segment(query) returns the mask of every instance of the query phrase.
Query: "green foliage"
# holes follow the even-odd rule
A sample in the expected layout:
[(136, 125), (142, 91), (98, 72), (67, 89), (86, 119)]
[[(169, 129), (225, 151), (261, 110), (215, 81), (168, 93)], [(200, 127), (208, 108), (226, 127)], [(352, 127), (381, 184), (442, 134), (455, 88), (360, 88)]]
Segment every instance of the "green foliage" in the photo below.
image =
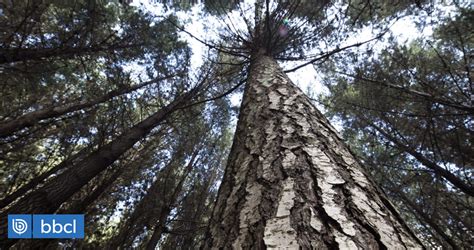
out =
[(420, 0), (410, 0), (388, 1), (379, 1), (359, 0), (354, 1), (345, 1), (347, 4), (347, 13), (349, 17), (349, 21), (353, 24), (360, 26), (365, 25), (369, 23), (374, 23), (374, 21), (381, 21), (388, 18), (389, 19), (397, 16), (401, 14), (414, 14), (417, 10), (421, 10), (425, 9), (429, 10), (432, 6), (430, 1)]
[[(0, 39), (2, 51), (12, 52), (12, 55), (30, 52), (29, 56), (15, 62), (3, 64), (0, 79), (2, 89), (0, 96), (1, 101), (0, 116), (3, 121), (11, 121), (22, 115), (36, 111), (93, 99), (110, 91), (127, 85), (134, 84), (128, 73), (124, 73), (122, 66), (139, 58), (148, 57), (161, 63), (155, 67), (155, 74), (167, 74), (184, 69), (160, 62), (172, 53), (183, 53), (184, 44), (177, 41), (177, 35), (167, 22), (156, 23), (152, 18), (131, 10), (118, 10), (109, 5), (89, 5), (85, 3), (77, 3), (72, 6), (37, 2), (23, 5), (21, 0), (18, 4), (2, 6), (6, 18), (1, 20), (3, 29)], [(14, 191), (35, 176), (50, 169), (60, 161), (69, 157), (83, 148), (91, 148), (106, 142), (124, 128), (138, 121), (134, 108), (136, 97), (125, 96), (87, 109), (42, 121), (35, 126), (8, 137), (1, 139), (0, 151), (2, 156), (0, 167), (3, 195)], [(101, 45), (99, 50), (87, 54), (87, 48)], [(137, 48), (124, 51), (121, 44), (137, 46)], [(47, 50), (53, 53), (36, 58), (37, 54)], [(63, 53), (80, 47), (74, 55)], [(121, 33), (117, 34), (117, 26)]]
[[(472, 115), (473, 111), (469, 61), (467, 57), (474, 44), (471, 35), (460, 31), (470, 29), (472, 10), (461, 9), (454, 18), (445, 20), (437, 27), (432, 41), (426, 40), (417, 40), (408, 45), (392, 44), (374, 57), (369, 56), (350, 68), (345, 67), (350, 56), (342, 56), (326, 66), (326, 85), (330, 90), (330, 95), (320, 97), (332, 117), (337, 117), (343, 124), (343, 133), (353, 148), (364, 160), (370, 171), (393, 199), (402, 207), (403, 214), (427, 245), (451, 247), (458, 246), (468, 247), (471, 243), (465, 239), (472, 235), (472, 195), (459, 188), (458, 181), (472, 188), (472, 179), (474, 163)], [(455, 177), (450, 178), (430, 167), (434, 164), (440, 166)]]
[[(445, 17), (435, 29), (433, 37), (420, 39), (406, 45), (393, 43), (379, 53), (373, 54), (343, 53), (340, 45), (354, 31), (369, 27), (379, 33), (392, 20), (402, 16), (430, 12), (435, 4), (425, 1), (268, 1), (259, 1), (263, 8), (250, 14), (245, 1), (167, 1), (161, 6), (170, 11), (188, 11), (193, 7), (202, 7), (203, 14), (221, 20), (220, 41), (201, 40), (211, 49), (206, 63), (195, 72), (190, 72), (191, 51), (178, 32), (182, 21), (175, 15), (157, 17), (144, 9), (127, 6), (117, 1), (3, 1), (0, 5), (3, 14), (0, 19), (0, 126), (39, 111), (55, 110), (95, 101), (92, 105), (42, 118), (32, 118), (32, 123), (0, 137), (0, 198), (8, 197), (43, 173), (48, 173), (33, 189), (49, 181), (95, 151), (112, 142), (130, 128), (159, 111), (176, 97), (194, 88), (197, 92), (192, 104), (177, 109), (166, 121), (156, 125), (150, 134), (142, 138), (62, 205), (58, 212), (87, 213), (86, 240), (61, 240), (63, 246), (82, 248), (104, 248), (125, 234), (127, 238), (119, 244), (126, 247), (144, 247), (155, 232), (161, 232), (159, 246), (164, 249), (196, 247), (203, 238), (232, 141), (232, 111), (226, 93), (237, 89), (245, 82), (252, 57), (261, 51), (278, 59), (290, 61), (305, 60), (310, 64), (326, 60), (323, 70), (330, 95), (320, 97), (329, 114), (342, 122), (344, 136), (375, 178), (401, 209), (402, 214), (428, 246), (457, 245), (468, 248), (467, 235), (472, 235), (472, 198), (416, 157), (413, 152), (419, 153), (429, 161), (446, 169), (460, 181), (471, 186), (474, 163), (471, 54), (474, 38), (468, 31), (473, 30), (473, 10), (459, 7), (455, 17)], [(152, 79), (162, 79), (131, 91), (126, 90)], [(56, 247), (58, 241), (43, 241), (44, 247)], [(232, 20), (230, 12), (239, 13), (241, 20)], [(234, 27), (241, 21), (247, 30)], [(279, 33), (283, 25), (288, 29), (286, 34)], [(159, 218), (169, 208), (164, 221)], [(196, 160), (189, 166), (194, 154)], [(116, 93), (109, 98), (99, 98)]]
[[(42, 174), (47, 174), (39, 183), (54, 181), (54, 176), (65, 171), (95, 150), (100, 149), (131, 127), (158, 111), (177, 96), (199, 84), (188, 78), (190, 51), (186, 43), (180, 40), (174, 24), (179, 24), (179, 20), (173, 16), (159, 18), (141, 10), (121, 6), (117, 2), (79, 1), (72, 3), (53, 1), (39, 1), (34, 3), (3, 4), (2, 31), (0, 38), (1, 87), (0, 124), (19, 121), (24, 117), (39, 112), (80, 105), (84, 103), (99, 101), (93, 105), (35, 120), (32, 124), (0, 137), (0, 198), (10, 197)], [(61, 244), (72, 246), (101, 247), (107, 245), (130, 216), (140, 201), (150, 194), (150, 186), (154, 183), (161, 187), (153, 200), (159, 201), (164, 197), (162, 189), (177, 186), (185, 171), (192, 152), (198, 152), (196, 160), (184, 182), (182, 190), (174, 200), (170, 196), (155, 205), (181, 210), (185, 203), (188, 215), (174, 214), (179, 217), (192, 215), (202, 233), (202, 226), (209, 214), (216, 191), (215, 181), (220, 178), (230, 140), (228, 127), (230, 116), (228, 100), (219, 99), (214, 102), (190, 106), (184, 111), (178, 111), (163, 124), (157, 125), (148, 137), (143, 138), (105, 170), (65, 202), (57, 212), (87, 214), (86, 240), (82, 241), (62, 240)], [(208, 88), (201, 91), (195, 101), (211, 98), (235, 83), (233, 66), (215, 68), (210, 64), (201, 71), (214, 74), (197, 79)], [(157, 226), (160, 210), (153, 210), (135, 223), (127, 244), (135, 245), (134, 239), (147, 241)], [(163, 78), (124, 94), (113, 94), (138, 85), (147, 80)], [(178, 152), (181, 158), (169, 172), (164, 171)], [(40, 241), (36, 247), (54, 247), (58, 241)], [(27, 242), (18, 242), (18, 248), (27, 247)], [(168, 227), (175, 227), (171, 220), (164, 223)], [(111, 98), (99, 99), (113, 93)]]

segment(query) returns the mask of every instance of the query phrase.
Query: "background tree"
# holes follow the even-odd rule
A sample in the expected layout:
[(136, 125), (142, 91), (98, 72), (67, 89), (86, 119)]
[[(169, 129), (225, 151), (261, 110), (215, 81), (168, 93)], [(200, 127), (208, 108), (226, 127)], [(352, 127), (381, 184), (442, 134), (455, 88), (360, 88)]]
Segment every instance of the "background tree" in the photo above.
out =
[[(384, 1), (255, 1), (188, 1), (158, 4), (163, 11), (158, 14), (149, 9), (131, 7), (118, 1), (79, 1), (72, 3), (45, 1), (1, 2), (0, 71), (1, 88), (0, 137), (1, 219), (8, 213), (86, 213), (86, 240), (11, 241), (1, 238), (2, 247), (31, 248), (73, 247), (80, 248), (137, 247), (191, 248), (204, 243), (207, 247), (255, 243), (254, 247), (296, 245), (308, 247), (421, 247), (391, 204), (369, 179), (362, 166), (379, 180), (387, 193), (402, 207), (403, 216), (414, 228), (425, 245), (463, 247), (462, 238), (469, 234), (472, 188), (469, 169), (470, 141), (458, 138), (470, 135), (468, 121), (472, 106), (468, 97), (470, 37), (464, 31), (469, 29), (469, 9), (461, 10), (454, 21), (434, 21), (443, 24), (436, 33), (437, 40), (427, 44), (425, 38), (406, 47), (393, 45), (378, 53), (392, 25), (405, 16), (436, 16), (444, 5), (427, 1), (400, 1), (389, 4)], [(362, 163), (345, 146), (329, 123), (285, 74), (313, 65), (331, 81), (331, 96), (327, 97), (328, 110), (353, 116), (349, 128), (362, 127), (367, 133), (345, 137), (350, 142), (373, 142), (353, 145)], [(221, 178), (230, 144), (230, 114), (239, 109), (228, 104), (228, 94), (241, 91), (246, 84), (237, 129), (225, 176)], [(383, 115), (359, 110), (342, 100), (349, 97), (359, 101), (373, 91), (390, 100), (369, 103), (386, 111)], [(210, 25), (202, 38), (181, 17), (201, 9), (199, 19), (218, 20), (218, 27)], [(191, 51), (181, 39), (179, 31), (206, 46), (202, 67), (190, 63)], [(371, 30), (372, 37), (353, 43), (354, 34)], [(408, 111), (421, 116), (407, 119), (392, 113)], [(365, 53), (367, 64), (348, 60)], [(420, 18), (419, 26), (434, 26)], [(443, 204), (456, 202), (455, 210)], [(454, 81), (457, 87), (452, 89), (447, 81)], [(220, 182), (222, 187), (213, 210)], [(3, 235), (6, 224), (4, 220), (0, 226)], [(163, 12), (177, 12), (176, 18)], [(390, 164), (399, 168), (386, 170)]]
[[(473, 154), (473, 96), (470, 52), (474, 41), (472, 36), (462, 30), (472, 30), (473, 13), (471, 9), (459, 8), (451, 18), (442, 19), (431, 37), (416, 40), (407, 45), (399, 44), (392, 39), (390, 46), (373, 56), (350, 54), (338, 57), (326, 65), (326, 86), (330, 89), (329, 94), (321, 99), (331, 116), (336, 118), (343, 124), (345, 136), (367, 165), (380, 184), (402, 208), (406, 217), (427, 243), (452, 248), (467, 248), (473, 243), (469, 240), (473, 234), (472, 227), (472, 200), (474, 188), (472, 180)], [(349, 59), (351, 67), (345, 67)]]
[[(66, 55), (60, 53), (23, 56), (20, 60), (5, 61), (1, 77), (5, 80), (3, 84), (2, 124), (17, 124), (23, 117), (28, 116), (26, 127), (15, 127), (2, 137), (2, 159), (1, 163), (4, 193), (2, 214), (17, 212), (41, 212), (70, 211), (78, 198), (84, 211), (112, 184), (117, 175), (128, 174), (121, 168), (133, 161), (133, 152), (150, 140), (163, 139), (159, 135), (166, 131), (166, 140), (172, 141), (169, 126), (157, 126), (157, 121), (161, 122), (181, 105), (188, 104), (200, 89), (203, 98), (208, 98), (200, 88), (213, 82), (209, 77), (202, 78), (200, 82), (192, 86), (186, 76), (188, 53), (183, 42), (179, 41), (172, 25), (137, 10), (117, 8), (114, 4), (93, 3), (93, 12), (103, 18), (94, 19), (89, 11), (89, 2), (73, 6), (39, 2), (34, 5), (2, 5), (6, 19), (2, 19), (12, 30), (5, 33), (3, 48), (12, 48), (10, 52), (17, 55), (27, 51), (39, 51), (46, 49), (57, 52), (68, 46), (78, 51)], [(110, 30), (110, 36), (126, 45), (127, 50), (121, 51), (111, 45), (104, 49), (91, 54), (77, 43), (87, 43), (88, 37), (97, 38)], [(85, 167), (95, 172), (67, 193), (60, 181), (72, 173), (79, 173), (84, 179)], [(143, 64), (144, 75), (138, 78), (125, 71), (126, 65)], [(33, 37), (44, 41), (25, 45), (16, 41), (16, 37)], [(30, 71), (39, 61), (53, 66), (40, 71)], [(14, 22), (13, 13), (22, 13), (28, 22)], [(49, 198), (36, 200), (46, 206), (32, 202), (31, 196), (48, 194)], [(180, 80), (170, 79), (168, 75), (181, 75)], [(76, 180), (69, 179), (67, 187), (73, 187)], [(14, 243), (2, 237), (4, 246)], [(50, 18), (52, 23), (38, 21), (43, 18)], [(13, 100), (12, 105), (5, 103), (9, 98)], [(137, 46), (129, 38), (141, 42)], [(153, 155), (153, 150), (141, 152)], [(30, 20), (31, 14), (40, 19)], [(36, 116), (45, 111), (47, 116)], [(26, 69), (18, 76), (16, 71)], [(86, 194), (92, 189), (92, 196)], [(94, 30), (102, 24), (102, 29)], [(52, 186), (57, 192), (53, 195)], [(186, 91), (194, 88), (194, 92)]]

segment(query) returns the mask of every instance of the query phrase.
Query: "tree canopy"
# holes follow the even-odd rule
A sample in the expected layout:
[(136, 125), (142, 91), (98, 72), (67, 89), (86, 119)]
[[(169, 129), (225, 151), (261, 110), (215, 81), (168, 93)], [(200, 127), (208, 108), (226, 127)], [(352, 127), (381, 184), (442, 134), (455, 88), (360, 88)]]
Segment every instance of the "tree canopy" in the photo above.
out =
[[(86, 213), (86, 239), (80, 240), (8, 241), (2, 234), (1, 247), (14, 245), (19, 248), (68, 246), (79, 248), (127, 247), (154, 248), (193, 248), (203, 243), (232, 142), (238, 106), (230, 96), (240, 93), (246, 84), (253, 53), (263, 53), (281, 62), (285, 70), (310, 83), (307, 88), (319, 94), (312, 99), (334, 123), (341, 125), (340, 133), (373, 178), (382, 188), (423, 243), (428, 247), (469, 248), (473, 243), (474, 93), (472, 79), (472, 62), (474, 13), (470, 4), (454, 0), (452, 4), (418, 0), (389, 2), (361, 0), (353, 1), (224, 1), (220, 0), (135, 2), (86, 0), (69, 2), (40, 0), (36, 1), (2, 1), (0, 7), (0, 233), (5, 233), (7, 213)], [(406, 41), (399, 40), (393, 26), (399, 22), (414, 23), (420, 32), (430, 30)], [(192, 24), (200, 20), (214, 20), (199, 33)], [(313, 68), (315, 77), (299, 74), (302, 68)], [(198, 64), (192, 63), (199, 48), (204, 50)], [(202, 47), (191, 46), (190, 41), (198, 41)], [(198, 17), (189, 16), (196, 10)]]

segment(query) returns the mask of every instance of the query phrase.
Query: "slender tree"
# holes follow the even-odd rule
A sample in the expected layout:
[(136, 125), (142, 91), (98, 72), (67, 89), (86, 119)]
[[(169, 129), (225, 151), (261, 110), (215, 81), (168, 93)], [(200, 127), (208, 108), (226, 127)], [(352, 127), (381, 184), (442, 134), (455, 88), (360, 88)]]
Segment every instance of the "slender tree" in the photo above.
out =
[[(115, 249), (119, 247), (130, 247), (136, 237), (143, 233), (144, 225), (149, 225), (148, 230), (153, 231), (156, 236), (152, 237), (159, 240), (166, 224), (166, 221), (173, 206), (176, 202), (177, 197), (181, 192), (184, 182), (192, 168), (198, 154), (197, 151), (192, 155), (187, 167), (183, 168), (183, 163), (187, 155), (183, 152), (184, 148), (179, 148), (173, 155), (169, 163), (156, 175), (156, 179), (147, 191), (147, 194), (141, 199), (132, 212), (120, 227), (118, 233), (110, 241), (107, 247), (111, 249)], [(153, 240), (155, 246), (157, 240)]]
[[(195, 95), (199, 88), (196, 88), (191, 91), (176, 97), (176, 99), (143, 121), (128, 130), (115, 140), (94, 152), (85, 158), (72, 168), (67, 170), (56, 177), (40, 188), (28, 194), (12, 206), (2, 212), (2, 220), (0, 226), (0, 235), (7, 235), (7, 223), (5, 215), (15, 213), (52, 213), (56, 211), (60, 205), (98, 174), (111, 164), (121, 155), (134, 145), (138, 141), (148, 134), (151, 130), (166, 119), (169, 115), (180, 107), (188, 103)], [(9, 240), (5, 237), (0, 242), (1, 246), (8, 246), (14, 243), (14, 240)]]
[(0, 123), (0, 137), (8, 136), (14, 132), (32, 126), (45, 119), (56, 117), (72, 112), (83, 109), (88, 108), (106, 101), (118, 96), (132, 92), (152, 84), (159, 83), (164, 80), (172, 77), (167, 77), (159, 78), (131, 86), (125, 87), (115, 90), (109, 92), (104, 95), (95, 98), (91, 100), (85, 100), (74, 103), (70, 103), (60, 106), (54, 106), (31, 112), (23, 115), (17, 118)]

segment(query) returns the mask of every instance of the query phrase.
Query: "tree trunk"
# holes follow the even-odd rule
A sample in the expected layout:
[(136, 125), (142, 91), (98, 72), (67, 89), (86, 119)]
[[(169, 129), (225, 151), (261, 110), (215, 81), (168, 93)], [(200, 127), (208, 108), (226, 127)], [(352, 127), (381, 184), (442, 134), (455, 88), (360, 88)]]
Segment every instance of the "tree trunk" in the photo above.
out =
[(451, 172), (442, 167), (435, 162), (429, 159), (411, 147), (402, 142), (395, 137), (378, 126), (374, 123), (369, 121), (364, 118), (365, 123), (369, 126), (373, 128), (381, 134), (388, 140), (394, 143), (396, 147), (412, 156), (424, 166), (434, 171), (434, 173), (445, 178), (449, 182), (467, 195), (474, 196), (474, 186), (466, 183)]
[[(440, 242), (443, 246), (444, 249), (460, 249), (456, 244), (452, 238), (448, 236), (438, 224), (430, 218), (431, 217), (422, 210), (417, 204), (413, 202), (407, 197), (405, 195), (401, 190), (397, 190), (396, 194), (401, 200), (405, 205), (413, 211), (413, 215), (423, 224), (429, 225), (445, 242)], [(446, 246), (447, 243), (450, 246)]]
[(198, 175), (199, 177), (194, 177), (188, 193), (185, 195), (180, 203), (181, 208), (178, 214), (173, 219), (168, 233), (164, 242), (160, 245), (160, 249), (194, 249), (199, 245), (203, 238), (202, 236), (206, 229), (206, 219), (210, 214), (209, 207), (209, 202), (214, 200), (213, 193), (213, 186), (219, 178), (218, 177), (221, 162), (219, 158), (223, 156), (206, 158), (201, 162), (208, 166), (210, 171), (204, 175)]
[(259, 54), (252, 62), (229, 160), (219, 193), (204, 248), (221, 249), (273, 249), (336, 249), (421, 249), (422, 245), (404, 223), (394, 207), (368, 177), (326, 118), (313, 106), (309, 99), (289, 80), (273, 58)]
[[(57, 214), (85, 214), (88, 207), (102, 195), (113, 183), (120, 175), (123, 169), (115, 169), (113, 173), (109, 176), (104, 179), (91, 193), (87, 195), (82, 199), (74, 202), (65, 209), (60, 209)], [(40, 250), (43, 249), (58, 249), (58, 239), (43, 239), (40, 241), (35, 240), (27, 241), (21, 241), (15, 244), (15, 248), (22, 249), (36, 249)]]
[(156, 248), (156, 246), (161, 238), (163, 233), (165, 229), (167, 220), (178, 199), (178, 197), (181, 193), (183, 188), (185, 179), (187, 178), (194, 164), (194, 160), (197, 154), (195, 154), (189, 163), (181, 177), (172, 194), (170, 198), (165, 200), (164, 206), (160, 210), (160, 216), (153, 229), (153, 232), (151, 237), (146, 244), (146, 250), (152, 250)]
[(17, 199), (36, 187), (49, 177), (59, 171), (72, 165), (75, 160), (79, 159), (84, 156), (88, 152), (87, 148), (82, 149), (82, 150), (66, 159), (60, 163), (43, 173), (39, 174), (22, 186), (6, 196), (0, 201), (0, 210), (9, 205)]
[(197, 88), (187, 93), (180, 96), (170, 103), (146, 119), (125, 132), (118, 138), (87, 156), (75, 166), (70, 168), (53, 179), (40, 188), (28, 194), (12, 206), (4, 211), (0, 215), (0, 249), (7, 248), (17, 241), (13, 239), (7, 239), (7, 214), (29, 214), (54, 213), (60, 206), (64, 202), (72, 195), (79, 190), (98, 174), (104, 170), (137, 142), (149, 133), (155, 127), (169, 116), (175, 110), (188, 103), (197, 90)]
[(101, 103), (109, 100), (115, 97), (128, 93), (132, 92), (146, 86), (172, 77), (167, 75), (167, 77), (159, 78), (148, 81), (135, 85), (111, 91), (95, 99), (81, 101), (73, 103), (66, 104), (58, 107), (54, 106), (49, 107), (39, 110), (28, 113), (21, 116), (12, 120), (0, 123), (0, 137), (5, 137), (10, 135), (15, 132), (20, 130), (34, 125), (42, 120), (60, 116), (68, 113), (83, 109), (88, 108)]
[(81, 200), (76, 201), (66, 209), (64, 211), (60, 211), (60, 213), (67, 214), (85, 214), (88, 208), (101, 196), (110, 188), (123, 172), (123, 169), (117, 169), (109, 176), (102, 180), (100, 184), (90, 193)]
[(104, 52), (112, 52), (116, 50), (130, 49), (131, 48), (142, 46), (144, 45), (143, 43), (139, 44), (123, 45), (115, 43), (117, 44), (101, 45), (95, 44), (88, 47), (78, 47), (56, 48), (34, 48), (0, 49), (0, 64), (12, 63), (22, 61), (36, 60), (40, 60), (53, 57), (70, 58), (76, 56)]
[(183, 172), (179, 170), (183, 165), (185, 159), (188, 155), (184, 153), (182, 149), (178, 149), (167, 166), (157, 173), (157, 178), (148, 190), (146, 195), (140, 200), (129, 217), (119, 229), (118, 234), (110, 240), (106, 249), (115, 249), (128, 248), (133, 242), (135, 237), (143, 233), (143, 229), (145, 225), (150, 225), (147, 233), (152, 232), (152, 237), (148, 242), (144, 242), (143, 246), (154, 248), (156, 244), (160, 239), (166, 224), (166, 220), (174, 207), (183, 187), (185, 180), (188, 176), (199, 152), (198, 148), (194, 151), (188, 164)]

